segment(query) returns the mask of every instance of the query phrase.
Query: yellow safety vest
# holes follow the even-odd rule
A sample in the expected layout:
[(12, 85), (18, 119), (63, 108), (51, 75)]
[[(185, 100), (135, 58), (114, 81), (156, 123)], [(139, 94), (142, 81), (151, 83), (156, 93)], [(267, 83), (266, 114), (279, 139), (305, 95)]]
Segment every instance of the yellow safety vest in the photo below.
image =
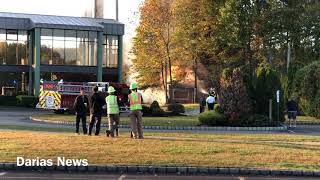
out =
[(136, 92), (132, 92), (128, 97), (129, 97), (130, 105), (130, 110), (142, 110), (142, 98), (141, 94)]
[(117, 96), (113, 95), (110, 95), (106, 97), (107, 109), (107, 114), (119, 114), (119, 109), (117, 101)]

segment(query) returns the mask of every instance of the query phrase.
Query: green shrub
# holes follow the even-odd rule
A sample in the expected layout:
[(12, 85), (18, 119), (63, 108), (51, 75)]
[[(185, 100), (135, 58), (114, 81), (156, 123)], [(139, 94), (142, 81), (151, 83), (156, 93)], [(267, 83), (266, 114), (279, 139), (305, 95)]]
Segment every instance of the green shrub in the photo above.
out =
[(223, 111), (220, 105), (221, 104), (215, 104), (214, 107), (214, 111), (218, 113), (223, 114)]
[(144, 116), (148, 116), (152, 115), (152, 112), (149, 106), (143, 105), (142, 106), (142, 112)]
[(185, 109), (183, 105), (178, 103), (173, 103), (175, 104), (169, 104), (168, 107), (168, 111), (170, 111), (173, 113), (171, 114), (178, 115), (185, 112)]
[(166, 114), (165, 113), (163, 109), (162, 110), (158, 102), (157, 101), (153, 101), (151, 105), (150, 106), (152, 116), (158, 117), (162, 117)]
[(213, 126), (220, 125), (225, 125), (227, 121), (226, 116), (220, 113), (213, 111), (206, 111), (200, 114), (198, 120), (199, 118), (200, 123), (203, 125)]
[(38, 102), (39, 98), (37, 97), (31, 96), (21, 95), (16, 97), (17, 103), (18, 106), (31, 107), (35, 107)]
[(17, 103), (16, 98), (15, 96), (4, 96), (0, 95), (0, 105), (7, 106), (16, 106)]
[(294, 94), (293, 94), (299, 101), (298, 100), (299, 107), (303, 113), (307, 115), (316, 117), (320, 117), (320, 61), (317, 61), (299, 70), (296, 74), (294, 83), (293, 88), (294, 86)]
[(254, 115), (246, 119), (244, 119), (240, 120), (240, 122), (239, 126), (256, 127), (257, 127), (274, 126), (280, 123), (272, 122), (270, 124), (269, 118), (268, 116), (257, 114)]
[(280, 121), (284, 121), (285, 120), (284, 113), (283, 113), (285, 108), (284, 105), (284, 92), (282, 89), (281, 82), (279, 77), (276, 71), (268, 67), (267, 65), (261, 64), (258, 69), (257, 72), (257, 77), (255, 95), (256, 106), (255, 107), (255, 113), (263, 115), (268, 116), (269, 112), (269, 99), (272, 99), (273, 109), (272, 108), (273, 119), (277, 119), (278, 117), (277, 111), (276, 92), (278, 90), (280, 90)]

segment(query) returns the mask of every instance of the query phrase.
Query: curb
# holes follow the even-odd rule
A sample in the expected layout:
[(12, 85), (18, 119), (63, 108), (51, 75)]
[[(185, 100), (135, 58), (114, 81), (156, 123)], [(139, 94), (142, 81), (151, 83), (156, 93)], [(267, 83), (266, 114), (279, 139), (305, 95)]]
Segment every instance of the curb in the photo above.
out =
[[(143, 129), (160, 130), (184, 130), (209, 131), (265, 131), (286, 131), (288, 130), (287, 126), (283, 125), (282, 126), (274, 127), (224, 127), (209, 127), (189, 126), (143, 126)], [(29, 117), (31, 121), (42, 122), (54, 124), (57, 124), (69, 126), (75, 126), (76, 122), (58, 121), (52, 121), (39, 119), (33, 118), (31, 116)], [(131, 128), (130, 125), (119, 125), (119, 128)], [(108, 127), (108, 125), (103, 123), (100, 125), (103, 127)]]
[(187, 175), (251, 175), (258, 176), (256, 175), (271, 176), (288, 176), (311, 177), (320, 177), (320, 171), (311, 171), (289, 170), (275, 170), (261, 169), (239, 168), (213, 167), (203, 167), (181, 166), (135, 166), (117, 165), (95, 166), (97, 165), (83, 166), (56, 166), (58, 165), (50, 166), (43, 166), (45, 167), (37, 166), (33, 166), (29, 167), (25, 166), (18, 166), (13, 163), (0, 163), (0, 170), (21, 171), (34, 171), (47, 172), (45, 171), (53, 172), (57, 171), (62, 172), (86, 172), (91, 173), (95, 172), (104, 173), (118, 173), (122, 174), (126, 173), (137, 174), (164, 174)]

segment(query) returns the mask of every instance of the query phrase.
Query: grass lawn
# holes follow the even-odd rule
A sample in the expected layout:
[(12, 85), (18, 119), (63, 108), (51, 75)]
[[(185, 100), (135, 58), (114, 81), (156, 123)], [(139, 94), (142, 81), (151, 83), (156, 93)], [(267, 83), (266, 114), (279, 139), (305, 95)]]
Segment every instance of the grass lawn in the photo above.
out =
[[(297, 123), (301, 122), (305, 123), (316, 124), (320, 124), (320, 119), (314, 118), (316, 117), (304, 116), (298, 116), (297, 119)], [(288, 120), (287, 121), (288, 123)]]
[[(143, 124), (146, 126), (196, 126), (200, 124), (197, 116), (175, 116), (173, 117), (143, 117)], [(44, 120), (57, 121), (62, 121), (75, 122), (75, 116), (73, 115), (65, 115), (53, 114), (50, 114), (46, 115), (35, 115), (31, 117)], [(125, 125), (129, 125), (130, 123), (130, 118), (128, 117), (120, 117), (120, 124)], [(107, 122), (107, 118), (105, 115), (102, 120), (102, 122), (106, 123)], [(89, 117), (87, 117), (87, 122), (89, 119)]]
[(183, 104), (183, 105), (185, 108), (186, 109), (199, 109), (199, 104)]
[(75, 131), (74, 128), (68, 128), (56, 127), (58, 128), (42, 127), (29, 126), (21, 125), (4, 125), (0, 124), (0, 129), (18, 130), (22, 130), (37, 131), (55, 132), (73, 132)]
[[(120, 138), (108, 139), (103, 136), (96, 137), (80, 136), (69, 133), (64, 133), (42, 132), (2, 130), (0, 133), (0, 162), (15, 162), (17, 156), (21, 156), (25, 158), (34, 158), (38, 157), (48, 159), (56, 159), (57, 157), (76, 158), (87, 158), (90, 164), (104, 164), (137, 165), (202, 166), (225, 167), (236, 167), (278, 169), (313, 170), (319, 170), (320, 166), (320, 137), (312, 136), (284, 135), (238, 135), (225, 135), (221, 134), (217, 135), (202, 134), (152, 133), (145, 133), (146, 140), (131, 140), (128, 133), (123, 133)], [(161, 138), (158, 136), (171, 137), (169, 138)]]

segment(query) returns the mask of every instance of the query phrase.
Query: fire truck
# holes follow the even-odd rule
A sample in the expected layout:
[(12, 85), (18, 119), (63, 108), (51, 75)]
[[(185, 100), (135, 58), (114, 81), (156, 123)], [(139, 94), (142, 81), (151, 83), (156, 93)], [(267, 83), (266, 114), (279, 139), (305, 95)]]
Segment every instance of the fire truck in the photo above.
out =
[(46, 81), (42, 81), (40, 87), (39, 103), (37, 104), (37, 108), (44, 109), (49, 109), (55, 112), (60, 113), (67, 112), (74, 113), (73, 106), (76, 97), (80, 94), (80, 89), (83, 88), (85, 92), (88, 97), (92, 94), (92, 90), (94, 86), (97, 86), (101, 95), (104, 99), (108, 95), (107, 91), (109, 86), (113, 86), (116, 90), (116, 96), (118, 97), (118, 101), (120, 112), (128, 112), (129, 110), (128, 100), (129, 88), (128, 84), (109, 82), (64, 82), (62, 81), (58, 82)]

